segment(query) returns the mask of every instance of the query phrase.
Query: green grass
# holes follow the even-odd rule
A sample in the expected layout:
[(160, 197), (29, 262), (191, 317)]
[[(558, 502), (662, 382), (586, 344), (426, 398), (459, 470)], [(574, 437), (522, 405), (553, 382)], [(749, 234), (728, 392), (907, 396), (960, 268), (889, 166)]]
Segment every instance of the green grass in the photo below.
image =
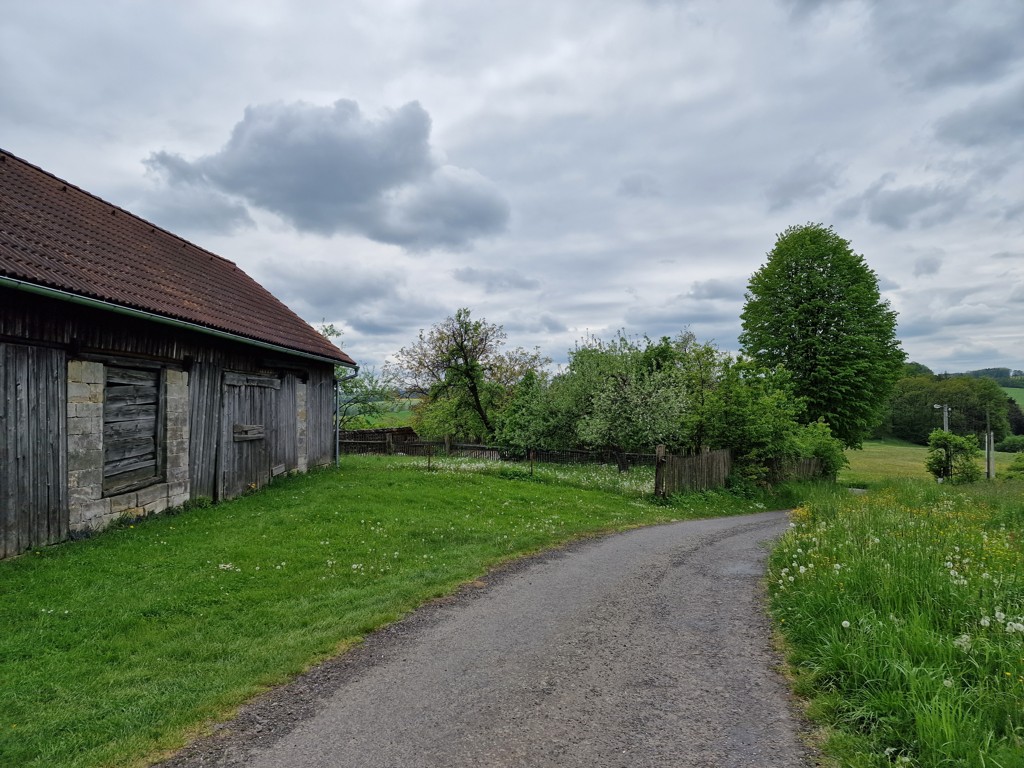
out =
[(1017, 388), (1001, 387), (1007, 396), (1013, 399), (1024, 409), (1024, 388)]
[(385, 403), (385, 410), (381, 413), (373, 416), (365, 415), (357, 416), (353, 421), (350, 428), (355, 429), (371, 429), (404, 427), (412, 425), (414, 417), (414, 408), (420, 403), (420, 399), (409, 399), (405, 398)]
[(428, 472), (424, 460), (345, 456), (340, 469), (280, 480), (260, 493), (220, 505), (157, 517), (111, 530), (90, 540), (38, 550), (0, 564), (0, 656), (3, 680), (0, 690), (0, 766), (98, 766), (143, 764), (146, 758), (181, 745), (204, 726), (267, 687), (278, 684), (432, 598), (447, 593), (499, 563), (582, 536), (682, 518), (761, 510), (766, 502), (707, 493), (654, 504), (642, 473), (623, 475), (606, 468), (538, 468), (531, 480), (528, 467), (434, 460)]
[[(839, 472), (838, 480), (841, 485), (856, 487), (870, 487), (897, 478), (917, 479), (926, 480), (932, 478), (925, 468), (926, 447), (895, 439), (865, 441), (861, 450), (847, 450), (846, 455), (850, 465)], [(996, 452), (995, 457), (997, 478), (1013, 461), (1013, 454)]]
[(794, 525), (770, 556), (771, 609), (787, 645), (798, 693), (810, 699), (809, 714), (829, 730), (826, 748), (842, 766), (964, 766), (970, 768), (1020, 768), (1024, 763), (1024, 484), (1020, 481), (944, 487), (932, 482), (905, 480), (879, 486), (862, 496), (825, 491), (794, 512)]

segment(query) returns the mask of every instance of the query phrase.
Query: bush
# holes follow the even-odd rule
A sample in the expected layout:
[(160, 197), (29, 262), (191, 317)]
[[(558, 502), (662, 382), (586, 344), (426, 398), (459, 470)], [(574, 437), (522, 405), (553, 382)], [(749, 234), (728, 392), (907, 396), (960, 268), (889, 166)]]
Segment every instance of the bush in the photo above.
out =
[(928, 452), (925, 464), (927, 470), (941, 482), (947, 479), (953, 483), (972, 483), (981, 479), (983, 473), (976, 462), (981, 454), (976, 438), (972, 436), (959, 436), (949, 432), (936, 429), (929, 435)]
[(1013, 479), (1020, 479), (1024, 480), (1024, 452), (1017, 455), (1005, 471), (1006, 476)]
[(996, 443), (994, 447), (996, 451), (1014, 453), (1020, 453), (1024, 452), (1024, 435), (1009, 436), (1000, 442)]
[(838, 472), (848, 464), (842, 443), (832, 435), (831, 429), (822, 419), (802, 426), (795, 438), (800, 456), (806, 458), (816, 458), (820, 461), (822, 477), (832, 480), (836, 479)]

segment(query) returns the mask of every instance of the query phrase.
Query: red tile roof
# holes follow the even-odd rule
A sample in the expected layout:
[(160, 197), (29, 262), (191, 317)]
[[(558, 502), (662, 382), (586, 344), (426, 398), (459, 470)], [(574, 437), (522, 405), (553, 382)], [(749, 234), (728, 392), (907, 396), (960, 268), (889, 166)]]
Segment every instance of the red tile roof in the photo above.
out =
[(100, 199), (0, 149), (0, 276), (6, 277), (187, 322), (246, 338), (352, 365), (354, 361), (231, 262)]

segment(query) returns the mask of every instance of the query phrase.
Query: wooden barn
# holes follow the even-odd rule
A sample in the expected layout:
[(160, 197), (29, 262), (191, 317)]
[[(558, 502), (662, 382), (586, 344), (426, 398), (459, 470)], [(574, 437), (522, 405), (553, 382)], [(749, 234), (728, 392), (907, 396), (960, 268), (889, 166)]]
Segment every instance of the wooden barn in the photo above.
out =
[(99, 529), (120, 516), (154, 513), (194, 498), (226, 499), (267, 483), (273, 476), (331, 462), (334, 455), (335, 366), (356, 369), (354, 362), (231, 262), (221, 258), (0, 150), (0, 558), (66, 539), (74, 532)]

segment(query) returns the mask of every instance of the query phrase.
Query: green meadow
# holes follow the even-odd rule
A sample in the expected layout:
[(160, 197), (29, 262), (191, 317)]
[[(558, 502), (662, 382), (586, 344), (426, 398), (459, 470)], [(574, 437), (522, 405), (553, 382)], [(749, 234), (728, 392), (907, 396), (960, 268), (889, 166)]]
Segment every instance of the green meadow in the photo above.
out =
[(770, 503), (711, 493), (657, 504), (651, 497), (654, 476), (642, 470), (623, 475), (608, 467), (535, 467), (468, 462), (349, 456), (335, 469), (280, 480), (258, 493), (215, 506), (194, 508), (123, 525), (84, 541), (40, 549), (0, 563), (0, 651), (4, 684), (0, 688), (0, 766), (133, 766), (178, 747), (254, 695), (359, 642), (362, 636), (507, 561), (586, 536), (677, 519), (758, 511)]

